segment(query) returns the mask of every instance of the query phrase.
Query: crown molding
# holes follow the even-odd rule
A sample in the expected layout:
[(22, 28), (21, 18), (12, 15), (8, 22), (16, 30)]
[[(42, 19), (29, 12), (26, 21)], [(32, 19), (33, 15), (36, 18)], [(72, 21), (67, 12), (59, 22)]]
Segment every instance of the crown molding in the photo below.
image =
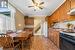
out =
[(64, 1), (60, 4), (59, 5), (50, 15), (49, 13), (49, 16), (53, 14), (60, 6), (66, 2), (66, 0), (62, 0)]
[(8, 3), (14, 7), (14, 8), (18, 10), (24, 15), (26, 14), (22, 11), (24, 10), (22, 10), (17, 6), (16, 5), (16, 4), (9, 0)]

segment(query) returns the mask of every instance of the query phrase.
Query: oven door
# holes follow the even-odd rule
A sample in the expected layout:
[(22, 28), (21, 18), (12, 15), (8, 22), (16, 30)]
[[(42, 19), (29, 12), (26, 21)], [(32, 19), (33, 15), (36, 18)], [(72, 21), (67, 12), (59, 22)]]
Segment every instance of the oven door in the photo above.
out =
[(75, 40), (73, 39), (71, 38), (74, 38), (70, 36), (62, 33), (60, 33), (60, 50), (75, 50)]

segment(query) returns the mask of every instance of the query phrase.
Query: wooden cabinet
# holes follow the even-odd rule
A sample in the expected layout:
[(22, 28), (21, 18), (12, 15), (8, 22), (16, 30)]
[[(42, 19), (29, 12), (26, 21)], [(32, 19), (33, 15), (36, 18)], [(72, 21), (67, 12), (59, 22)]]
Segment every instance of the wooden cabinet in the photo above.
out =
[(29, 17), (25, 18), (25, 25), (34, 25), (34, 18), (32, 17)]
[(59, 31), (58, 31), (55, 29), (49, 28), (48, 38), (59, 48)]
[(25, 17), (25, 26), (24, 30), (28, 32), (32, 32), (33, 34), (34, 24), (34, 18), (32, 17)]
[[(68, 0), (66, 0), (54, 13), (50, 16), (48, 16), (48, 27), (50, 27), (53, 23), (54, 22), (59, 22), (66, 21), (75, 20), (75, 16), (71, 16), (67, 14), (70, 10), (70, 1)], [(75, 0), (71, 0), (71, 4), (71, 8), (75, 8)]]
[(71, 0), (71, 8), (75, 8), (75, 0)]
[(32, 17), (25, 17), (25, 28), (34, 28), (34, 18)]

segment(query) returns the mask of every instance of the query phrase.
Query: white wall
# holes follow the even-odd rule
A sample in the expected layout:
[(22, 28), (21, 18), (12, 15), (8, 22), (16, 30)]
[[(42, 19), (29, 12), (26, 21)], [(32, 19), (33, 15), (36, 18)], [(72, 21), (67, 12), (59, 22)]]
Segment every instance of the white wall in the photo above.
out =
[(48, 28), (46, 20), (42, 25), (42, 32), (45, 37), (47, 37), (48, 33)]

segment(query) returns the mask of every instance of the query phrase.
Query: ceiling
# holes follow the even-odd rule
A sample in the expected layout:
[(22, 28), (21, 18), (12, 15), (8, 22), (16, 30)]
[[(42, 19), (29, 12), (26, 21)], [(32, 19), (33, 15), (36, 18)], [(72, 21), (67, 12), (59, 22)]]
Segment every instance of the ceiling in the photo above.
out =
[[(35, 16), (49, 16), (50, 15), (59, 7), (66, 1), (64, 0), (39, 0), (41, 2), (45, 2), (43, 6), (45, 7), (41, 10), (39, 9), (38, 8), (35, 12), (34, 9), (35, 8), (29, 8), (27, 7), (33, 5), (32, 0), (17, 0), (19, 1), (15, 0), (9, 0), (10, 3), (14, 6), (25, 15), (28, 16), (32, 16), (30, 17)], [(36, 1), (38, 0), (36, 0), (34, 0)]]

